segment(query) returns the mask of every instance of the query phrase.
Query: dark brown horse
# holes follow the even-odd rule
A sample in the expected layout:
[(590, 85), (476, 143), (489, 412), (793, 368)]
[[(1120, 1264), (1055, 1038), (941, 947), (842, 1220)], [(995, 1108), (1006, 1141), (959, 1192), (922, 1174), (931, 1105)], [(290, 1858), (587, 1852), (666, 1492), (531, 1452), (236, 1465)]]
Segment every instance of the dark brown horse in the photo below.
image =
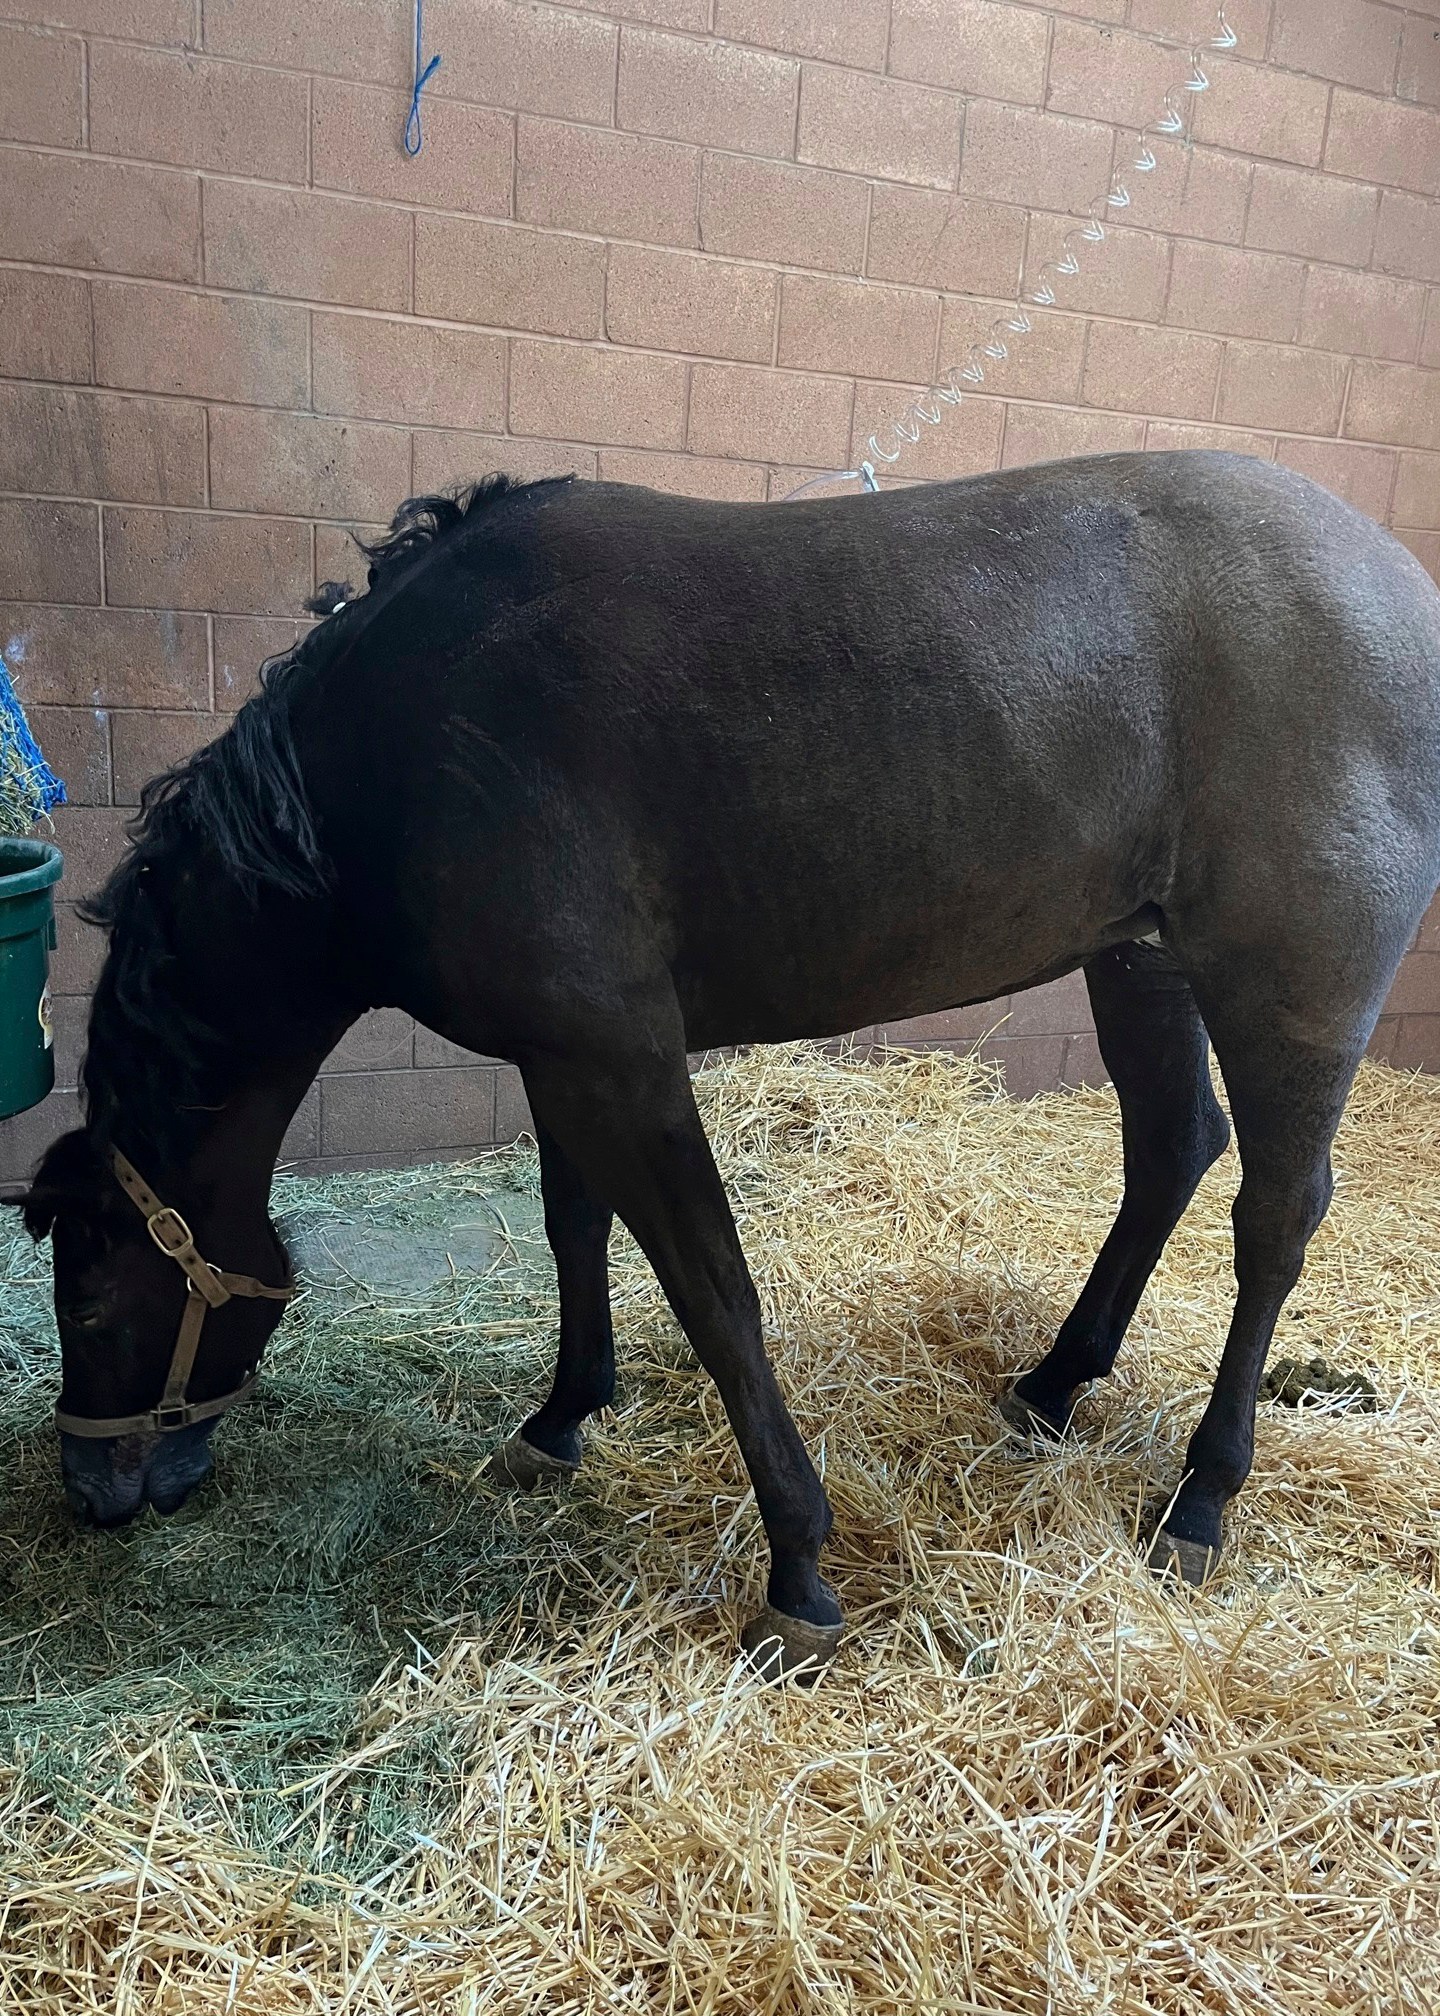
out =
[(373, 554), (370, 591), (319, 625), (219, 741), (150, 789), (134, 846), (94, 908), (111, 935), (86, 1061), (87, 1124), (46, 1156), (25, 1207), (36, 1236), (53, 1229), (63, 1365), (62, 1458), (72, 1499), (102, 1524), (178, 1503), (207, 1468), (213, 1418), (246, 1383), (281, 1312), (286, 1263), (266, 1216), (272, 1166), (287, 1122), (331, 1044), (363, 1009), (392, 1003), (459, 1044), (518, 1062), (535, 1116), (563, 1316), (554, 1391), (496, 1460), (497, 1474), (524, 1485), (577, 1464), (581, 1422), (613, 1392), (606, 1235), (617, 1212), (645, 1250), (735, 1429), (770, 1543), (769, 1606), (746, 1638), (779, 1638), (784, 1662), (829, 1652), (840, 1616), (818, 1566), (832, 1514), (765, 1359), (756, 1296), (690, 1091), (686, 1050), (836, 1032), (985, 999), (1083, 967), (1124, 1120), (1125, 1200), (1088, 1283), (1048, 1354), (1005, 1401), (1012, 1422), (1059, 1430), (1084, 1383), (1109, 1371), (1148, 1274), (1227, 1129), (1209, 1086), (1207, 1036), (1224, 1072), (1244, 1170), (1234, 1210), (1237, 1299), (1224, 1355), (1157, 1553), (1196, 1580), (1218, 1554), (1223, 1510), (1250, 1470), (1256, 1390), (1272, 1330), (1331, 1194), (1329, 1147), (1357, 1064), (1399, 961), (1440, 878), (1440, 594), (1394, 539), (1301, 477), (1237, 457), (1108, 457), (866, 497), (759, 508), (700, 503), (609, 485), (492, 483), (461, 503), (421, 499)]

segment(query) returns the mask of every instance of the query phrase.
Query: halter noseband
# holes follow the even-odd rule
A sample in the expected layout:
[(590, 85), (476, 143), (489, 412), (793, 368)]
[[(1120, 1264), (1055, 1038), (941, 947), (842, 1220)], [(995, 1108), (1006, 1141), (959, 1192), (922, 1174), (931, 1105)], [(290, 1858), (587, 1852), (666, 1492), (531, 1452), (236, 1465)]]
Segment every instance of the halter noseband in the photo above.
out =
[(296, 1293), (293, 1277), (277, 1288), (251, 1277), (224, 1272), (203, 1259), (197, 1250), (191, 1230), (177, 1210), (163, 1204), (119, 1150), (111, 1148), (109, 1160), (118, 1184), (145, 1217), (146, 1229), (157, 1247), (180, 1267), (188, 1279), (187, 1296), (161, 1400), (154, 1408), (123, 1417), (75, 1416), (56, 1407), (54, 1424), (64, 1433), (96, 1440), (137, 1433), (169, 1433), (218, 1417), (249, 1396), (259, 1379), (257, 1363), (230, 1392), (203, 1402), (189, 1402), (185, 1397), (206, 1314), (237, 1296), (287, 1301)]

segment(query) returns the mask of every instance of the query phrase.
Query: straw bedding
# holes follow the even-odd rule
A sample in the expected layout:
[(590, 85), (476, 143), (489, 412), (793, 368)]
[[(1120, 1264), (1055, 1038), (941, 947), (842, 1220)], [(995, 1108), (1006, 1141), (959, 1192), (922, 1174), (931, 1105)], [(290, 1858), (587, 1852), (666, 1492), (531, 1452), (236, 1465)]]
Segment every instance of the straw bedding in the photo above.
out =
[[(8, 1253), (0, 1520), (0, 2006), (7, 2012), (705, 2012), (1392, 2012), (1440, 2008), (1440, 1083), (1365, 1068), (1337, 1149), (1338, 1194), (1276, 1348), (1368, 1376), (1381, 1404), (1262, 1408), (1256, 1464), (1221, 1578), (1200, 1595), (1154, 1585), (1132, 1546), (1147, 1498), (1170, 1490), (1215, 1364), (1230, 1296), (1231, 1154), (1209, 1176), (1143, 1303), (1120, 1368), (1053, 1458), (1028, 1460), (999, 1438), (992, 1395), (1045, 1346), (1083, 1279), (1119, 1196), (1118, 1132), (1108, 1091), (1007, 1103), (986, 1065), (934, 1055), (871, 1064), (800, 1050), (758, 1053), (705, 1074), (699, 1093), (763, 1296), (777, 1363), (838, 1515), (828, 1562), (851, 1628), (837, 1667), (814, 1693), (759, 1687), (732, 1656), (739, 1624), (763, 1596), (759, 1528), (723, 1415), (629, 1246), (614, 1249), (622, 1393), (569, 1494), (517, 1499), (492, 1492), (479, 1465), (542, 1390), (556, 1329), (552, 1287), (517, 1232), (521, 1262), (404, 1307), (313, 1290), (276, 1340), (261, 1399), (221, 1431), (219, 1477), (180, 1516), (108, 1537), (77, 1534), (60, 1509), (44, 1415), (55, 1370), (42, 1264), (18, 1239)], [(534, 1166), (519, 1153), (462, 1168), (286, 1184), (288, 1209), (367, 1209), (389, 1226), (423, 1225), (500, 1185), (534, 1193)]]

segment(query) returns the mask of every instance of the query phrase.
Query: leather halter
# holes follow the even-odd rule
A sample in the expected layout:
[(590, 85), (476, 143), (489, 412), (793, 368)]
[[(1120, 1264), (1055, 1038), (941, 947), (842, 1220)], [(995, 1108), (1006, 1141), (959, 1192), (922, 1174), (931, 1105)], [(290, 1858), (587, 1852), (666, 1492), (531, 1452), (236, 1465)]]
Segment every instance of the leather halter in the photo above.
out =
[(200, 1256), (186, 1220), (172, 1207), (164, 1205), (119, 1150), (111, 1148), (109, 1160), (118, 1184), (145, 1217), (147, 1231), (159, 1250), (178, 1265), (187, 1277), (187, 1296), (162, 1396), (156, 1407), (123, 1417), (93, 1417), (70, 1414), (57, 1407), (54, 1418), (58, 1430), (74, 1436), (102, 1439), (137, 1433), (169, 1433), (218, 1417), (249, 1396), (259, 1379), (257, 1363), (230, 1392), (203, 1402), (189, 1402), (185, 1397), (206, 1314), (236, 1296), (287, 1301), (297, 1292), (292, 1276), (280, 1287), (218, 1269)]

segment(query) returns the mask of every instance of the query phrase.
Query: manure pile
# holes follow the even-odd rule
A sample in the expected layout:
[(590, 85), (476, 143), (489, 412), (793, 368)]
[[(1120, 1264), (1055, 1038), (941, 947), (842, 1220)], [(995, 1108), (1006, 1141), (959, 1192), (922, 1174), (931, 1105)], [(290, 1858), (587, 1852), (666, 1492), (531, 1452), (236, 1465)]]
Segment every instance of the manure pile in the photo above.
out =
[(814, 1693), (762, 1688), (735, 1658), (737, 1627), (763, 1596), (759, 1524), (721, 1409), (628, 1241), (612, 1249), (622, 1390), (568, 1495), (509, 1498), (483, 1480), (484, 1456), (544, 1392), (558, 1324), (524, 1150), (458, 1167), (280, 1182), (276, 1205), (292, 1225), (373, 1223), (394, 1240), (506, 1221), (495, 1266), (368, 1292), (333, 1272), (298, 1304), (272, 1348), (259, 1397), (217, 1433), (218, 1475), (179, 1516), (107, 1536), (78, 1532), (62, 1507), (48, 1416), (57, 1372), (45, 1253), (4, 1226), (0, 1268), (0, 2011), (139, 2016), (681, 2012), (693, 2016), (828, 2016), (829, 2011), (1390, 2016), (1440, 2003), (1440, 1083), (1365, 1067), (1337, 1148), (1338, 1193), (1275, 1349), (1369, 1381), (1298, 1407), (1268, 1403), (1223, 1573), (1199, 1595), (1154, 1585), (1132, 1544), (1147, 1499), (1172, 1487), (1215, 1366), (1232, 1292), (1228, 1211), (1239, 1169), (1232, 1152), (1209, 1174), (1143, 1302), (1119, 1368), (1053, 1457), (1028, 1460), (1001, 1436), (992, 1396), (1045, 1347), (1081, 1284), (1119, 1198), (1119, 1127), (1108, 1091), (1011, 1103), (977, 1060), (897, 1055), (881, 1066), (800, 1049), (761, 1051), (703, 1074), (698, 1092), (762, 1295), (775, 1361), (838, 1515), (827, 1563), (851, 1631), (836, 1667)]

